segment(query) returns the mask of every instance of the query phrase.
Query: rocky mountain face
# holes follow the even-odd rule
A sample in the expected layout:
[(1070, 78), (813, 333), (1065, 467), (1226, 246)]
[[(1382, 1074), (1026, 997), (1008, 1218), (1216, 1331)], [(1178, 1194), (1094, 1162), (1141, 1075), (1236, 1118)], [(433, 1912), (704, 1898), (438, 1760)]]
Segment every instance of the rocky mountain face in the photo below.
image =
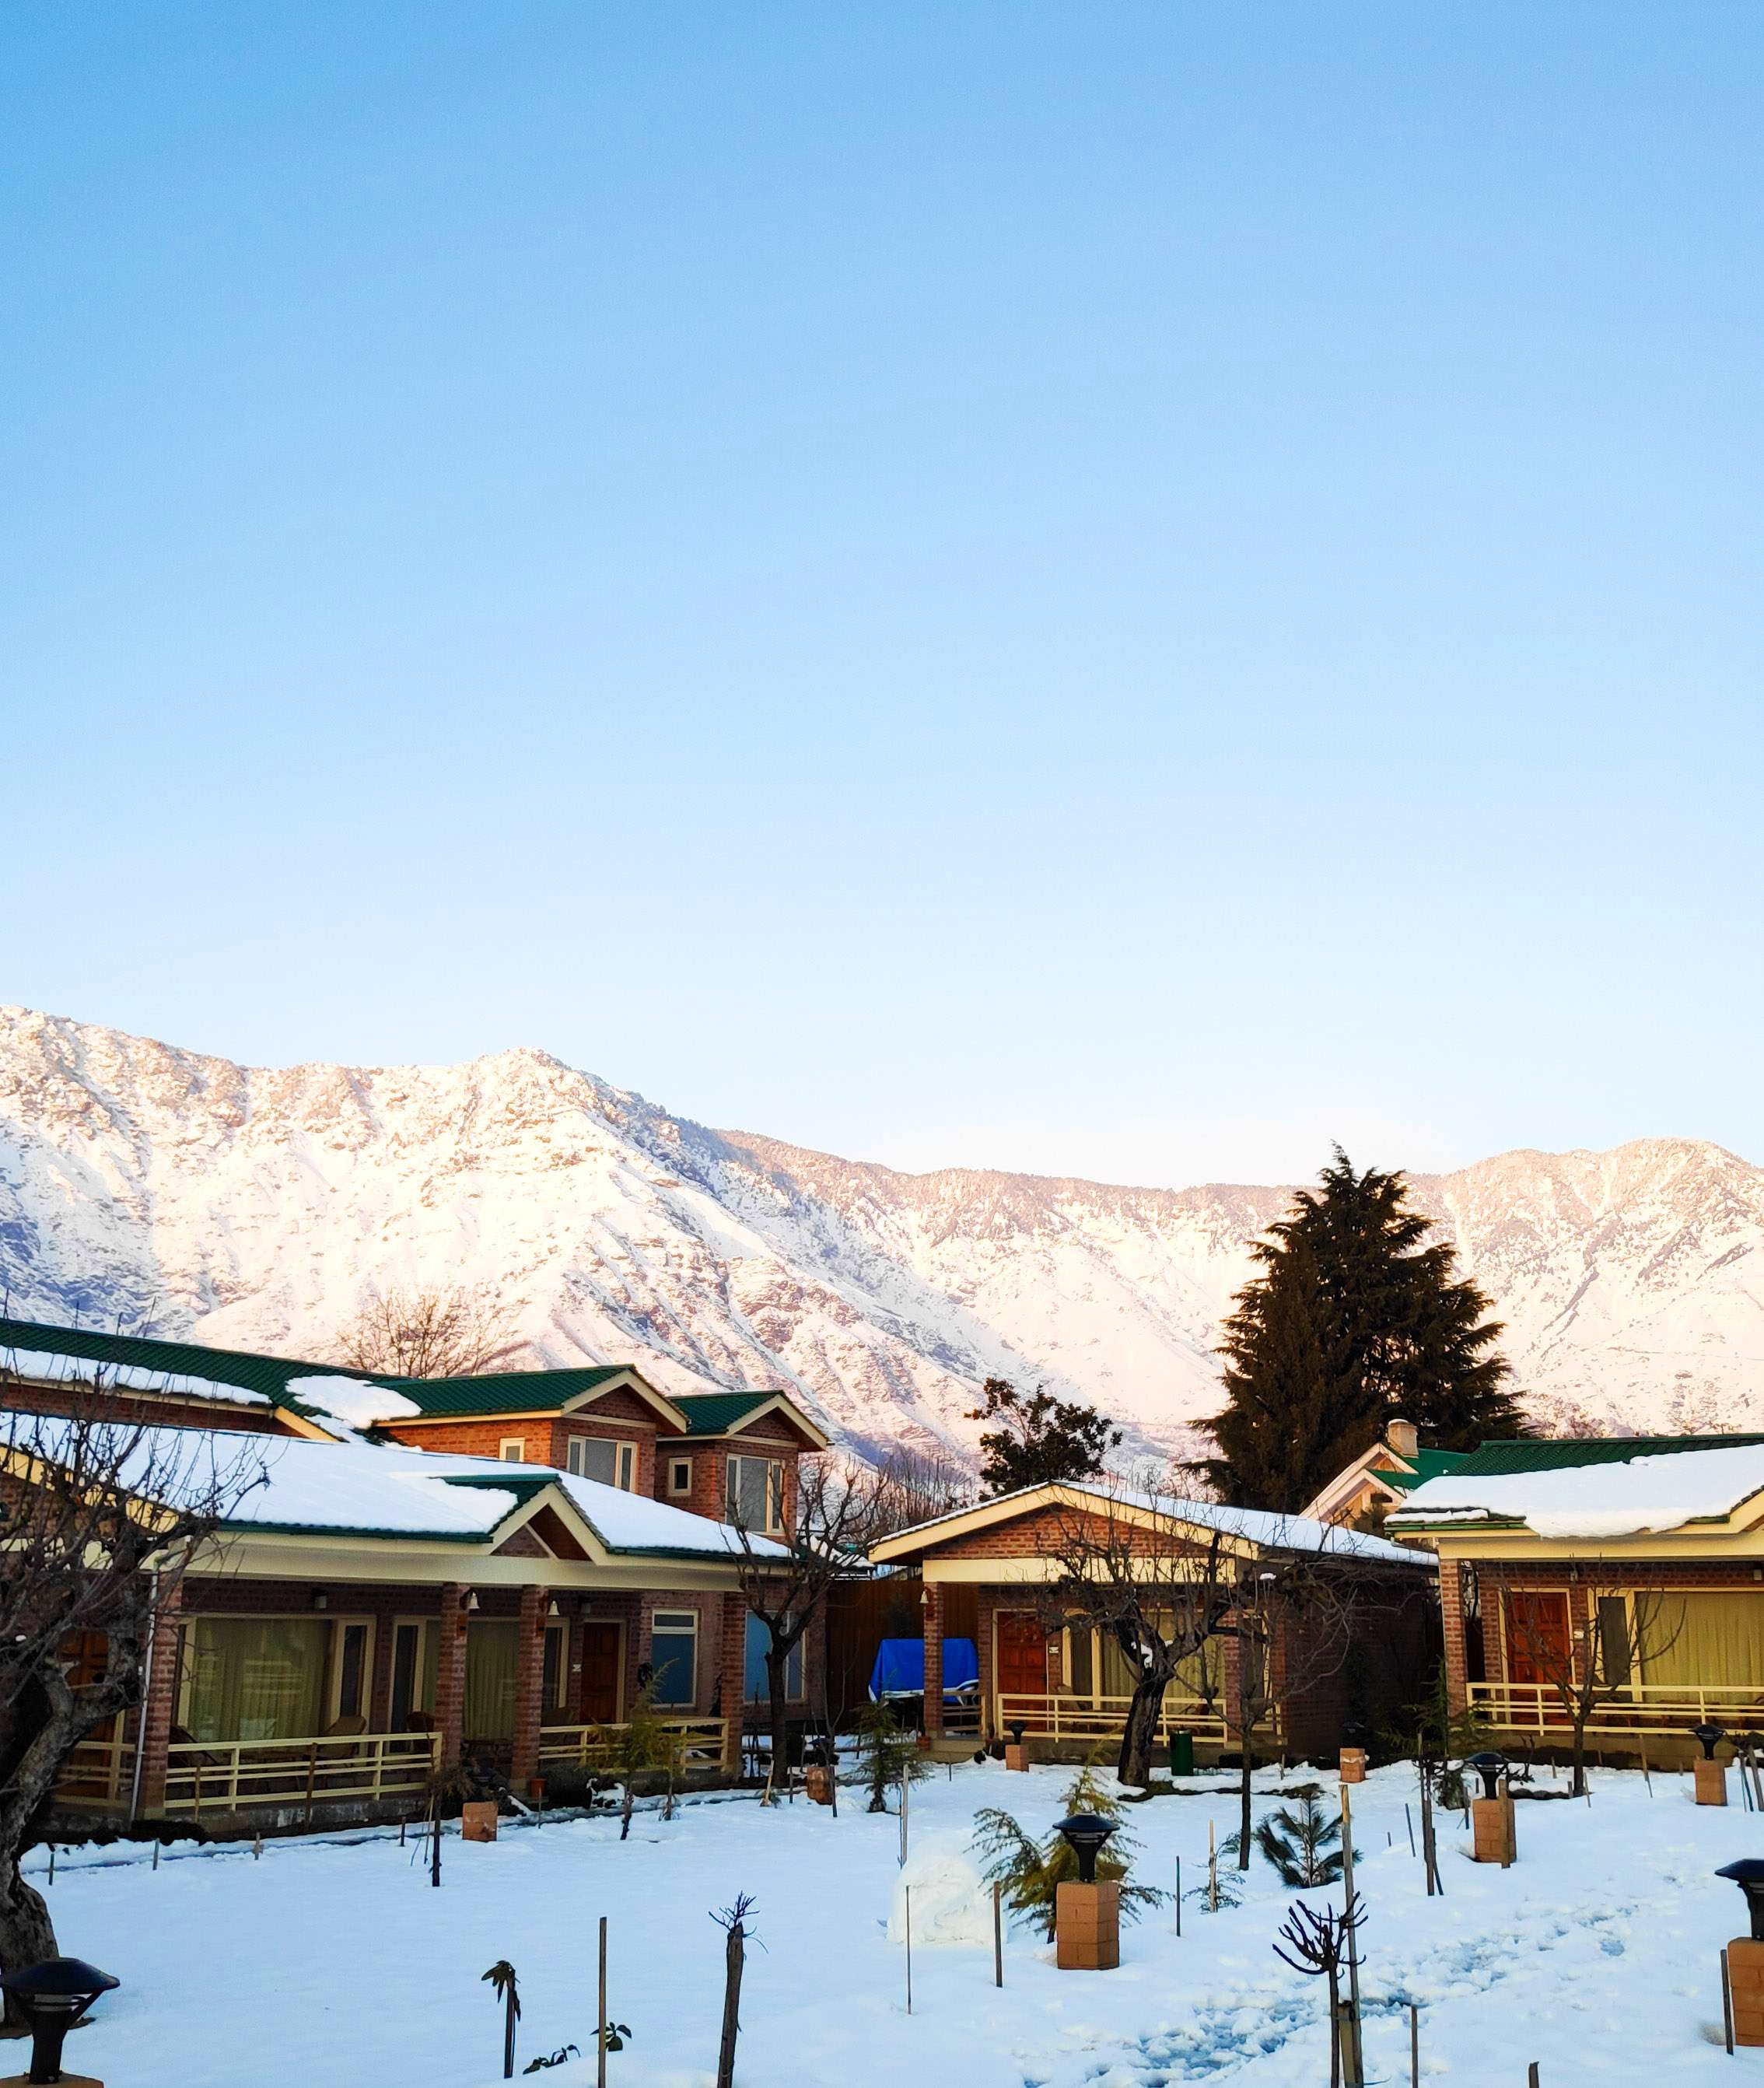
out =
[[(0, 1274), (15, 1315), (140, 1327), (217, 1344), (322, 1358), (365, 1299), (387, 1284), (485, 1286), (515, 1307), (531, 1362), (634, 1361), (671, 1389), (782, 1383), (861, 1451), (901, 1442), (968, 1449), (976, 1386), (994, 1373), (1096, 1401), (1147, 1453), (1189, 1448), (1192, 1422), (1218, 1405), (1217, 1326), (1250, 1269), (1249, 1245), (1288, 1201), (1283, 1188), (1215, 1185), (1171, 1192), (958, 1169), (912, 1176), (691, 1123), (529, 1048), (452, 1067), (254, 1068), (23, 1009), (0, 1009)], [(1507, 1323), (1506, 1349), (1532, 1412), (1553, 1424), (1638, 1429), (1764, 1427), (1764, 1170), (1698, 1140), (1658, 1139), (1601, 1153), (1511, 1153), (1416, 1185)]]

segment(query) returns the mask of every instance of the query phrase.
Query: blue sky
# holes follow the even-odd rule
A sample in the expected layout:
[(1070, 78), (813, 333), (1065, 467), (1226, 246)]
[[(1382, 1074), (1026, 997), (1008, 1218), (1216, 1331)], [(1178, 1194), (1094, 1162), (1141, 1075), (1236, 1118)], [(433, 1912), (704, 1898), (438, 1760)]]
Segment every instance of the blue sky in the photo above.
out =
[(929, 6), (15, 5), (0, 24), (0, 658), (9, 770), (0, 996), (257, 1062), (446, 1060), (531, 1042), (692, 1115), (910, 1167), (962, 1162), (1167, 1182), (1308, 1174), (1338, 1136), (1359, 1156), (1429, 1168), (1502, 1149), (1694, 1133), (1764, 1161), (1760, 781), (1764, 15), (1754, 6)]

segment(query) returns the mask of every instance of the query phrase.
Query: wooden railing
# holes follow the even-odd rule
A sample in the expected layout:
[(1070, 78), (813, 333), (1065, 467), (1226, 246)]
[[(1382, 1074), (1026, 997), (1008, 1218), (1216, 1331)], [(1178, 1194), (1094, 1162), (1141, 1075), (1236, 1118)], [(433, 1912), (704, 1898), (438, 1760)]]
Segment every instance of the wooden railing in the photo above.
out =
[[(1594, 1708), (1587, 1722), (1588, 1735), (1681, 1738), (1693, 1725), (1711, 1722), (1730, 1727), (1755, 1728), (1764, 1724), (1764, 1687), (1741, 1684), (1638, 1684), (1629, 1685)], [(1499, 1681), (1468, 1684), (1468, 1703), (1497, 1731), (1531, 1734), (1548, 1741), (1566, 1736), (1574, 1720), (1559, 1692), (1549, 1684)]]
[[(1003, 1736), (1014, 1722), (1022, 1722), (1027, 1736), (1077, 1743), (1113, 1739), (1125, 1726), (1132, 1698), (1125, 1696), (1087, 1696), (1074, 1695), (999, 1692), (993, 1700), (995, 1735)], [(1157, 1729), (1159, 1738), (1167, 1740), (1172, 1731), (1185, 1731), (1202, 1742), (1223, 1744), (1228, 1734), (1224, 1706), (1204, 1700), (1167, 1694), (1161, 1707)], [(1258, 1740), (1278, 1739), (1281, 1728), (1277, 1709), (1257, 1729)]]
[(55, 1803), (69, 1808), (113, 1810), (127, 1808), (132, 1795), (135, 1756), (135, 1743), (119, 1731), (112, 1737), (88, 1739), (77, 1744), (56, 1786)]
[(318, 1806), (416, 1796), (422, 1791), (438, 1765), (441, 1736), (433, 1733), (402, 1733), (242, 1742), (178, 1742), (169, 1745), (164, 1813), (197, 1817), (256, 1808), (301, 1806), (310, 1813)]
[[(609, 1767), (616, 1752), (619, 1736), (630, 1730), (621, 1722), (545, 1727), (541, 1733), (539, 1757), (541, 1773), (548, 1766), (571, 1765), (587, 1769)], [(675, 1718), (657, 1721), (678, 1740), (678, 1769), (720, 1769), (723, 1765), (728, 1735), (728, 1721), (720, 1718)]]

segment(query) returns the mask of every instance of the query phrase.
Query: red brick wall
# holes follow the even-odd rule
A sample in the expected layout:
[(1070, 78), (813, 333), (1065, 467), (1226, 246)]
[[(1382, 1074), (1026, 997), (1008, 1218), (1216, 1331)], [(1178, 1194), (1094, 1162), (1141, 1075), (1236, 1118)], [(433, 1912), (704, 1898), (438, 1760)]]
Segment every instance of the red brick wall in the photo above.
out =
[[(718, 1438), (668, 1438), (657, 1445), (654, 1491), (656, 1498), (719, 1521), (727, 1521), (727, 1460), (730, 1455), (777, 1460), (784, 1465), (784, 1513), (787, 1528), (795, 1515), (797, 1469), (801, 1452), (796, 1438), (753, 1431), (738, 1436)], [(690, 1458), (692, 1466), (691, 1489), (685, 1496), (668, 1491), (668, 1465), (676, 1458)]]

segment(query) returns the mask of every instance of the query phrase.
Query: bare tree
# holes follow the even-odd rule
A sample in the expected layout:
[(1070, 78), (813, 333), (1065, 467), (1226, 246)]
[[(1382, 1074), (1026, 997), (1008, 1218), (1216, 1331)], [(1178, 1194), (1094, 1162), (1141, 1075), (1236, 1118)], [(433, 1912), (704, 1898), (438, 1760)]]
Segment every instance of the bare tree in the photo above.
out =
[(1570, 1590), (1503, 1587), (1502, 1620), (1510, 1668), (1515, 1656), (1536, 1674), (1541, 1716), (1548, 1706), (1558, 1707), (1570, 1739), (1573, 1795), (1585, 1794), (1587, 1735), (1595, 1713), (1604, 1705), (1625, 1699), (1648, 1662), (1672, 1649), (1685, 1629), (1685, 1613), (1659, 1585), (1638, 1587), (1631, 1581), (1621, 1589), (1587, 1590), (1592, 1629), (1582, 1637), (1573, 1628)]
[[(57, 1785), (83, 1739), (141, 1704), (147, 1650), (160, 1607), (173, 1598), (193, 1560), (241, 1500), (267, 1477), (263, 1453), (234, 1438), (113, 1421), (101, 1381), (78, 1388), (66, 1415), (9, 1415), (0, 1442), (0, 1962), (15, 1968), (58, 1954), (45, 1902), (20, 1873), (20, 1859), (40, 1834)], [(82, 1639), (102, 1655), (76, 1662), (74, 1648)]]
[(421, 1379), (467, 1377), (481, 1375), (517, 1354), (521, 1345), (514, 1337), (514, 1312), (482, 1286), (408, 1289), (395, 1285), (370, 1299), (336, 1338), (338, 1359), (365, 1374)]
[(1219, 1529), (1203, 1534), (1173, 1513), (1176, 1503), (1100, 1491), (1090, 1501), (1061, 1510), (1049, 1551), (1060, 1570), (1040, 1601), (1043, 1621), (1052, 1628), (1077, 1627), (1105, 1632), (1119, 1649), (1134, 1681), (1117, 1762), (1122, 1782), (1143, 1786), (1151, 1780), (1151, 1758), (1166, 1690), (1181, 1668), (1224, 1631), (1238, 1601), (1237, 1569)]
[(773, 1765), (777, 1769), (786, 1761), (788, 1745), (788, 1667), (792, 1654), (802, 1644), (835, 1581), (859, 1570), (868, 1547), (880, 1534), (881, 1475), (856, 1465), (830, 1470), (818, 1463), (802, 1466), (797, 1476), (793, 1517), (787, 1531), (771, 1537), (749, 1530), (735, 1507), (729, 1525), (742, 1595), (750, 1615), (758, 1619), (768, 1634), (765, 1655)]
[(976, 1497), (976, 1487), (972, 1474), (955, 1458), (942, 1452), (918, 1450), (902, 1445), (888, 1453), (878, 1468), (878, 1536), (888, 1535), (972, 1506)]

